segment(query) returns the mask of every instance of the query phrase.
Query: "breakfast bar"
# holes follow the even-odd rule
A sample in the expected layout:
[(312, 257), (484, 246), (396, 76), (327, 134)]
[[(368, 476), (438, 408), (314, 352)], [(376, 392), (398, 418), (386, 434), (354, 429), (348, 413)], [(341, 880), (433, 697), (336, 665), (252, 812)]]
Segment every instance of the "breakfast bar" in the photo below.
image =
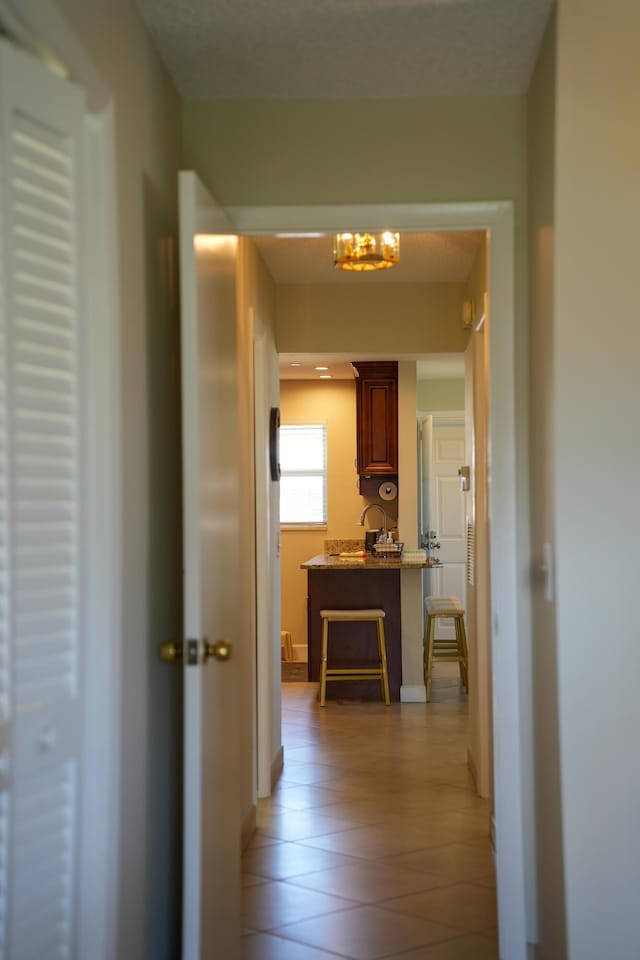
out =
[[(307, 570), (308, 588), (307, 607), (308, 629), (308, 681), (320, 682), (321, 626), (320, 609), (381, 608), (385, 613), (384, 626), (391, 701), (399, 701), (402, 677), (401, 624), (401, 579), (403, 571), (428, 568), (437, 564), (425, 559), (408, 561), (398, 558), (374, 558), (367, 554), (344, 556), (328, 554), (320, 554), (301, 564), (301, 568)], [(377, 650), (374, 630), (369, 623), (332, 623), (335, 640), (330, 646), (330, 665), (337, 667), (354, 665), (374, 667), (377, 663)], [(377, 680), (367, 681), (328, 683), (327, 699), (348, 698), (380, 700), (380, 685)]]

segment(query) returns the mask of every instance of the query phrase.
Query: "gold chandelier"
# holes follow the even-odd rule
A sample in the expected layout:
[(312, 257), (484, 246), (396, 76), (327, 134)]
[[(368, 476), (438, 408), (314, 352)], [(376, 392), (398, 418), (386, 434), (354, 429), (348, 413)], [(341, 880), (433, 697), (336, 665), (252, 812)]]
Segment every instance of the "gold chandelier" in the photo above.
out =
[(356, 233), (344, 233), (336, 234), (334, 240), (334, 265), (344, 270), (355, 271), (369, 271), (389, 268), (399, 262), (399, 236), (397, 232), (386, 231), (377, 233), (370, 232)]

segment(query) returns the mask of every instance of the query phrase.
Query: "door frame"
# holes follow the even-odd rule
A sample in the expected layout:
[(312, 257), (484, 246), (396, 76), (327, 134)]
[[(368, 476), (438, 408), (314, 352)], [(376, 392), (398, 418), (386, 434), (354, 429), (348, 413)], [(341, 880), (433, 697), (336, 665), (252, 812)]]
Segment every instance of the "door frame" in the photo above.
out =
[[(491, 545), (491, 612), (493, 661), (494, 771), (494, 799), (497, 825), (496, 852), (498, 875), (499, 930), (501, 954), (511, 960), (526, 960), (528, 933), (536, 919), (527, 916), (528, 890), (532, 888), (534, 866), (525, 859), (525, 758), (531, 753), (532, 727), (520, 690), (525, 667), (522, 654), (527, 592), (518, 572), (516, 436), (515, 301), (514, 276), (514, 213), (511, 201), (473, 203), (373, 205), (228, 206), (225, 211), (236, 232), (249, 236), (316, 232), (332, 234), (354, 224), (366, 224), (369, 229), (387, 229), (390, 222), (400, 232), (486, 230), (488, 250), (488, 300), (491, 312), (489, 411), (489, 434)], [(269, 683), (269, 677), (258, 674), (258, 689)]]

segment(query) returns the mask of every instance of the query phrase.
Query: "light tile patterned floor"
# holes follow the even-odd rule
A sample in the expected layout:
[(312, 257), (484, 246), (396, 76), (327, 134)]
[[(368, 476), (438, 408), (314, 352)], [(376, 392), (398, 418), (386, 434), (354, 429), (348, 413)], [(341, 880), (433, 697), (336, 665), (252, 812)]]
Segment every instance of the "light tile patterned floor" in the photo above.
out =
[(457, 681), (447, 677), (435, 681), (432, 704), (392, 704), (330, 701), (323, 710), (316, 704), (317, 685), (288, 683), (282, 686), (285, 769), (272, 798), (259, 804), (258, 829), (244, 857), (244, 959), (253, 960), (497, 960), (495, 882), (489, 839), (489, 804), (473, 795), (466, 765), (467, 698), (460, 695)]

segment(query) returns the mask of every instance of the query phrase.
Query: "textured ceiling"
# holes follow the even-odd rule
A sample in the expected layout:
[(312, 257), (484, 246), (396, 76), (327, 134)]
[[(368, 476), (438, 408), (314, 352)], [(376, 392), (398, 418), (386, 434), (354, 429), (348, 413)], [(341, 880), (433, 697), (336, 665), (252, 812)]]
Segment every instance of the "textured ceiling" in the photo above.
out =
[(190, 99), (373, 98), (455, 95), (505, 95), (525, 92), (553, 0), (137, 0), (138, 8), (164, 62), (183, 96)]
[(390, 269), (358, 274), (337, 269), (333, 264), (333, 249), (331, 236), (294, 238), (266, 237), (253, 237), (275, 282), (281, 284), (348, 283), (352, 285), (367, 283), (461, 282), (467, 280), (475, 257), (484, 236), (482, 232), (459, 231), (444, 233), (402, 234), (400, 240), (400, 263)]

